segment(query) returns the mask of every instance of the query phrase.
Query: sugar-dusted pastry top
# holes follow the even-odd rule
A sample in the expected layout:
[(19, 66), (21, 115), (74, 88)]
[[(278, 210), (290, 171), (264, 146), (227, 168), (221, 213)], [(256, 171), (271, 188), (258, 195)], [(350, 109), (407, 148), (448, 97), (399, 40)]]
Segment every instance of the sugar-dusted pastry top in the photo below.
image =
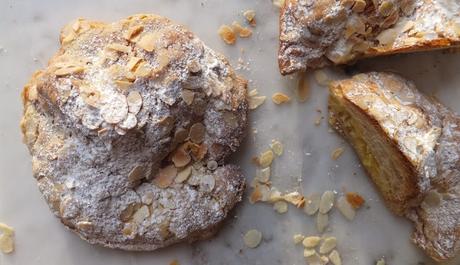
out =
[(280, 45), (278, 58), (280, 70), (283, 75), (331, 64), (344, 64), (360, 58), (403, 52), (409, 52), (451, 47), (460, 44), (460, 2), (453, 0), (309, 0), (286, 0), (280, 16)]
[(65, 27), (61, 34), (61, 47), (45, 69), (36, 72), (23, 91), (24, 113), (21, 125), (25, 142), (32, 156), (33, 173), (43, 194), (51, 209), (65, 225), (90, 242), (128, 250), (151, 250), (178, 242), (202, 239), (211, 236), (230, 210), (241, 198), (244, 186), (244, 178), (237, 166), (225, 164), (225, 158), (237, 149), (242, 140), (247, 121), (246, 81), (236, 75), (226, 59), (213, 51), (183, 26), (157, 15), (135, 15), (111, 24), (79, 19)]
[(357, 75), (352, 78), (331, 83), (330, 112), (330, 123), (351, 142), (374, 182), (391, 210), (412, 220), (416, 228), (412, 240), (435, 260), (444, 260), (454, 257), (460, 250), (460, 117), (436, 101), (425, 96), (416, 89), (414, 84), (395, 74), (371, 72)]

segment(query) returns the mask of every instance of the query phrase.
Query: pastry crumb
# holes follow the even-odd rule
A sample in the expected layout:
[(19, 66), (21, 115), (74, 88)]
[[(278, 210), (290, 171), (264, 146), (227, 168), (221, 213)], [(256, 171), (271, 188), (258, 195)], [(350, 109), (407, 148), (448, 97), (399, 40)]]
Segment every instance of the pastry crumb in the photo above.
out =
[(250, 229), (252, 230), (247, 231), (243, 238), (245, 245), (250, 248), (254, 248), (258, 247), (262, 239), (262, 233), (259, 231), (255, 229)]

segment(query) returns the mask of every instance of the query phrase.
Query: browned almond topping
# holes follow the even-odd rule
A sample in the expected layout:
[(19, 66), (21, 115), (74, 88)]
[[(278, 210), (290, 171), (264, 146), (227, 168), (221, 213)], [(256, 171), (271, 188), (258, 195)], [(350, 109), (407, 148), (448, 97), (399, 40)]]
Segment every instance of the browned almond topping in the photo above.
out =
[(331, 158), (334, 160), (336, 160), (341, 156), (344, 151), (344, 148), (340, 147), (335, 149), (334, 149), (331, 154)]
[(143, 30), (143, 26), (133, 26), (135, 27), (131, 27), (124, 35), (124, 38), (128, 40), (132, 40), (133, 39), (140, 34)]
[(367, 4), (365, 0), (355, 0), (355, 2), (353, 6), (353, 11), (359, 13), (364, 11), (366, 7)]
[(141, 94), (137, 91), (130, 91), (126, 98), (129, 110), (129, 112), (136, 114), (138, 113), (142, 105), (143, 101)]
[(230, 45), (231, 45), (235, 44), (236, 40), (236, 35), (234, 31), (231, 26), (225, 25), (223, 25), (219, 28), (218, 33), (224, 42)]
[(172, 160), (175, 166), (178, 167), (183, 167), (190, 163), (191, 159), (190, 155), (183, 149), (185, 148), (178, 148), (174, 154), (172, 158)]
[(79, 88), (81, 97), (85, 102), (87, 104), (93, 107), (99, 107), (100, 99), (100, 92), (88, 86), (80, 86)]
[(195, 143), (201, 143), (204, 139), (206, 130), (205, 126), (201, 123), (196, 123), (191, 126), (189, 134), (190, 140)]
[(174, 165), (170, 165), (168, 166), (160, 169), (158, 173), (153, 180), (154, 184), (161, 188), (166, 188), (170, 186), (174, 180), (177, 174), (177, 169)]
[(157, 69), (157, 70), (161, 71), (162, 70), (169, 64), (170, 60), (168, 52), (166, 49), (162, 49), (158, 52), (157, 59), (159, 65)]
[(129, 221), (129, 220), (137, 209), (139, 208), (139, 205), (134, 203), (131, 203), (133, 204), (129, 204), (124, 210), (123, 209), (119, 217), (121, 221), (125, 222)]
[(128, 80), (116, 80), (114, 81), (118, 88), (122, 89), (120, 90), (125, 90), (129, 88), (129, 87), (134, 83)]
[(150, 33), (143, 35), (137, 43), (138, 46), (143, 49), (149, 52), (151, 52), (154, 50), (155, 46), (155, 42), (157, 39), (157, 38), (156, 34)]
[(363, 197), (357, 193), (353, 192), (349, 192), (347, 193), (346, 194), (346, 198), (347, 200), (351, 205), (354, 209), (358, 209), (359, 208), (363, 205), (365, 201)]
[(188, 179), (191, 174), (192, 170), (192, 166), (190, 165), (188, 166), (178, 173), (176, 179), (175, 177), (175, 182), (178, 183), (182, 183), (186, 181)]
[(66, 67), (60, 68), (58, 69), (54, 72), (56, 76), (66, 76), (66, 75), (82, 73), (84, 70), (84, 68), (80, 66), (68, 66)]
[(146, 77), (150, 75), (152, 71), (152, 70), (146, 62), (143, 61), (139, 63), (134, 73), (135, 76), (140, 77)]
[(181, 94), (182, 98), (187, 105), (191, 105), (193, 102), (195, 94), (194, 92), (186, 89), (183, 89), (181, 92)]
[(247, 21), (251, 26), (255, 26), (256, 24), (255, 15), (256, 17), (256, 12), (253, 10), (246, 10), (243, 14)]
[(272, 101), (277, 105), (285, 103), (290, 101), (290, 97), (285, 94), (280, 92), (277, 92), (272, 95)]
[(137, 57), (131, 57), (128, 62), (127, 64), (127, 68), (131, 71), (135, 71), (137, 66), (138, 66), (138, 65), (142, 60), (141, 58)]
[(252, 34), (252, 30), (246, 27), (243, 27), (239, 32), (239, 36), (242, 38), (247, 38), (251, 36)]
[(112, 43), (107, 45), (107, 49), (116, 51), (125, 53), (129, 53), (131, 50), (132, 49), (128, 46), (123, 45), (118, 43)]

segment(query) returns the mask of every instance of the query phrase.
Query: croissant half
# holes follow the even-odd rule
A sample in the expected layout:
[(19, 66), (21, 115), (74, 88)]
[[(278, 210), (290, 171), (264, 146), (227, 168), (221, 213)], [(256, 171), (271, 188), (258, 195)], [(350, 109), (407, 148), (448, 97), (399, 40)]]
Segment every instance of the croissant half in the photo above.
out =
[(453, 258), (460, 249), (460, 117), (436, 101), (425, 96), (416, 89), (413, 83), (391, 73), (373, 73), (357, 74), (352, 78), (331, 83), (329, 102), (329, 123), (348, 140), (354, 148), (372, 180), (376, 185), (388, 207), (398, 215), (407, 217), (414, 222), (416, 228), (411, 240), (435, 260), (441, 261)]

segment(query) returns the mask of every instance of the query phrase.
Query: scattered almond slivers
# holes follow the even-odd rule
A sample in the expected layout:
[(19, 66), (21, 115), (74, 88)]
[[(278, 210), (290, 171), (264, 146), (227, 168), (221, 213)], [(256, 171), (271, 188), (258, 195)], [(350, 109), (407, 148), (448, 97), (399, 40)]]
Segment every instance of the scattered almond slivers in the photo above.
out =
[(304, 212), (308, 215), (313, 215), (318, 211), (321, 197), (317, 192), (306, 197), (305, 198)]
[(316, 225), (317, 230), (321, 233), (325, 231), (326, 227), (328, 226), (329, 220), (328, 216), (327, 214), (323, 214), (318, 212), (317, 216)]
[(265, 96), (258, 96), (258, 92), (257, 89), (252, 89), (248, 94), (249, 98), (248, 99), (248, 108), (251, 110), (253, 110), (257, 108), (265, 102), (266, 98)]
[(324, 240), (320, 246), (319, 251), (320, 254), (326, 254), (332, 251), (337, 245), (337, 239), (334, 237), (328, 237), (324, 239)]
[(280, 214), (286, 213), (288, 210), (288, 204), (284, 201), (278, 201), (273, 204), (273, 206), (274, 210)]
[(336, 160), (343, 154), (344, 150), (344, 148), (342, 147), (337, 147), (339, 148), (334, 149), (331, 154), (331, 158), (334, 160)]
[(299, 234), (295, 234), (293, 237), (293, 240), (294, 244), (299, 244), (303, 241), (305, 237), (303, 235)]
[(346, 197), (341, 196), (337, 201), (337, 202), (336, 206), (343, 216), (347, 219), (351, 221), (355, 218), (356, 212), (355, 210), (347, 200)]
[(243, 15), (246, 19), (246, 20), (251, 26), (255, 26), (256, 24), (255, 15), (256, 17), (256, 12), (253, 10), (248, 10), (244, 11)]
[(300, 192), (295, 191), (284, 195), (283, 197), (282, 195), (282, 199), (292, 204), (298, 208), (303, 207), (305, 202), (304, 196), (299, 193)]
[(243, 239), (246, 246), (250, 248), (256, 248), (260, 243), (262, 239), (262, 233), (259, 231), (255, 229), (250, 229), (252, 230), (247, 231), (244, 236)]
[(262, 167), (266, 167), (270, 166), (274, 158), (274, 154), (272, 150), (267, 150), (260, 154), (259, 159), (259, 165)]
[(273, 139), (271, 144), (270, 145), (270, 146), (273, 151), (277, 156), (281, 156), (283, 154), (284, 148), (281, 142), (277, 140), (275, 140)]
[(13, 252), (14, 250), (14, 229), (11, 227), (3, 223), (0, 223), (0, 251), (4, 253), (5, 254), (9, 254)]
[(235, 32), (233, 28), (227, 25), (223, 25), (218, 29), (218, 33), (224, 42), (230, 45), (231, 45), (235, 44), (236, 40), (236, 36)]
[(320, 243), (321, 239), (320, 237), (316, 236), (308, 236), (310, 237), (305, 237), (302, 243), (305, 248), (314, 248)]
[(342, 265), (341, 258), (341, 257), (338, 251), (337, 250), (333, 250), (329, 255), (329, 257), (328, 255), (330, 261), (331, 261), (333, 265)]
[(277, 92), (272, 95), (272, 100), (275, 104), (279, 105), (290, 101), (290, 97), (286, 95), (285, 94), (280, 92)]
[(329, 212), (332, 208), (334, 204), (334, 199), (335, 197), (334, 192), (330, 191), (325, 191), (322, 195), (320, 200), (319, 207), (319, 212), (323, 214), (325, 214)]

